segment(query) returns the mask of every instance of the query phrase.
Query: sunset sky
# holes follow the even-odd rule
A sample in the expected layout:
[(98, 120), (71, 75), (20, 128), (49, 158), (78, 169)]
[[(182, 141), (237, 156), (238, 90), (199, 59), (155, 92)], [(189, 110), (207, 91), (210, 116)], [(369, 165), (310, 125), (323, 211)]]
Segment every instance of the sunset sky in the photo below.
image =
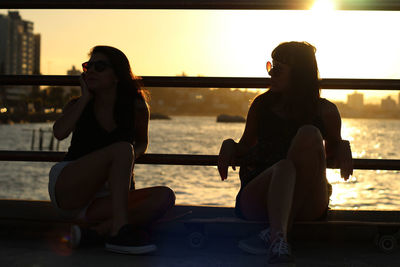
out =
[[(377, 78), (400, 79), (400, 38), (398, 33), (400, 22), (400, 12), (334, 11), (236, 11), (176, 10), (19, 10), (23, 19), (34, 22), (34, 33), (41, 33), (41, 70), (43, 74), (64, 74), (73, 64), (77, 67), (88, 58), (87, 54), (92, 46), (102, 44), (114, 46), (122, 50), (129, 58), (135, 74), (142, 76), (152, 75), (173, 76), (184, 72), (189, 76), (267, 77), (265, 65), (273, 48), (283, 41), (307, 41), (316, 46), (321, 78)], [(389, 91), (366, 94), (366, 102), (372, 102), (374, 97), (385, 97)], [(325, 95), (335, 100), (345, 100), (345, 93), (336, 91)], [(391, 92), (397, 101), (398, 92)], [(2, 9), (0, 14), (7, 14), (7, 10)]]

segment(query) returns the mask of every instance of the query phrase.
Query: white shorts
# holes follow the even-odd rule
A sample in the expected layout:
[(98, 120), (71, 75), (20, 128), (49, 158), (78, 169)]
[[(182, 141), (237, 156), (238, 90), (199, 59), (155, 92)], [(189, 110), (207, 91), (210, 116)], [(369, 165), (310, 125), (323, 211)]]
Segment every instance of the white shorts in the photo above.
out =
[(48, 192), (49, 192), (50, 199), (54, 207), (61, 216), (66, 218), (73, 219), (85, 219), (87, 209), (92, 203), (96, 198), (104, 197), (110, 194), (108, 188), (107, 184), (98, 192), (96, 194), (84, 207), (78, 209), (70, 210), (66, 210), (59, 207), (56, 199), (56, 195), (55, 188), (57, 180), (61, 172), (65, 166), (66, 166), (73, 161), (63, 161), (57, 163), (50, 169), (49, 176)]

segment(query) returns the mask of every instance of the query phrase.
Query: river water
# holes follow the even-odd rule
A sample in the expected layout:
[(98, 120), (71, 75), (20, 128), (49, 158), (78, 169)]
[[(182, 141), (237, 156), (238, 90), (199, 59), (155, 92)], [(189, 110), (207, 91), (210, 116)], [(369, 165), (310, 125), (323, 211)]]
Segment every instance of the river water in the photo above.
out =
[[(233, 206), (236, 194), (240, 185), (238, 177), (238, 171), (230, 171), (228, 180), (221, 182), (216, 167), (204, 166), (153, 165), (136, 164), (135, 171), (137, 188), (159, 185), (165, 185), (170, 187), (175, 191), (177, 204), (211, 205), (222, 206)], [(190, 117), (181, 116), (166, 120), (150, 120), (149, 135), (149, 153), (182, 154), (218, 154), (221, 142), (225, 139), (230, 137), (238, 141), (244, 129), (244, 123), (216, 123), (215, 117)], [(371, 170), (355, 170), (352, 178), (346, 182), (340, 178), (339, 170), (327, 169), (328, 180), (333, 184), (330, 208), (345, 209), (377, 209), (394, 210), (400, 208), (400, 175), (399, 171)], [(354, 158), (400, 159), (400, 120), (370, 119), (343, 119), (342, 130), (342, 135), (344, 139), (350, 140)], [(43, 200), (49, 200), (47, 190), (48, 172), (53, 163), (41, 162), (0, 162), (0, 198)], [(0, 125), (0, 150), (31, 150), (32, 129), (51, 129), (52, 124), (48, 123)], [(46, 151), (49, 147), (51, 132), (44, 132), (43, 147)], [(67, 150), (69, 143), (69, 138), (59, 143), (59, 151)], [(36, 131), (34, 150), (38, 150), (38, 131)]]

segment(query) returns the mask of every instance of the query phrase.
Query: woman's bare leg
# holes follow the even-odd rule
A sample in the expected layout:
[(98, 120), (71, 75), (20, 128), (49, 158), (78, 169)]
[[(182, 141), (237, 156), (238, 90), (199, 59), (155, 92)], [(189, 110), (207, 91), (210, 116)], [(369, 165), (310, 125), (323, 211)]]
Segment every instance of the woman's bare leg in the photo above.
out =
[[(160, 186), (154, 187), (133, 190), (135, 191), (130, 191), (128, 201), (128, 222), (136, 227), (141, 227), (150, 225), (163, 216), (166, 212), (172, 208), (175, 202), (175, 196), (172, 190), (167, 187)], [(89, 221), (103, 221), (94, 228), (101, 234), (108, 234), (112, 225), (112, 202), (110, 197), (103, 197), (95, 200), (87, 210), (86, 217)]]
[(290, 226), (293, 219), (316, 219), (322, 215), (328, 204), (327, 189), (325, 175), (325, 158), (321, 134), (318, 129), (313, 126), (305, 126), (300, 128), (293, 141), (288, 153), (288, 159), (279, 162), (259, 175), (248, 184), (242, 191), (240, 206), (243, 213), (246, 218), (252, 220), (270, 219), (272, 239), (277, 232), (283, 232), (285, 240), (287, 237), (287, 230)]
[(251, 220), (269, 220), (272, 237), (273, 239), (278, 232), (283, 233), (285, 240), (287, 234), (288, 222), (292, 205), (293, 193), (295, 186), (296, 173), (293, 163), (289, 160), (281, 160), (270, 168), (262, 173), (253, 180), (243, 189), (240, 200), (240, 207), (245, 217)]
[(296, 184), (294, 192), (292, 209), (290, 221), (297, 220), (314, 220), (320, 218), (327, 209), (329, 202), (326, 174), (326, 160), (323, 139), (319, 131), (315, 126), (308, 125), (299, 129), (298, 133), (295, 137), (289, 150), (287, 158), (291, 160), (294, 164), (296, 169)]
[(110, 186), (112, 209), (112, 221), (111, 234), (116, 234), (120, 227), (128, 223), (128, 198), (129, 186), (133, 168), (134, 160), (134, 151), (132, 145), (126, 142), (119, 142), (91, 153), (69, 164), (64, 168), (59, 177), (56, 184), (56, 197), (59, 206), (64, 209), (75, 209), (80, 208), (87, 204), (104, 183), (108, 180)]

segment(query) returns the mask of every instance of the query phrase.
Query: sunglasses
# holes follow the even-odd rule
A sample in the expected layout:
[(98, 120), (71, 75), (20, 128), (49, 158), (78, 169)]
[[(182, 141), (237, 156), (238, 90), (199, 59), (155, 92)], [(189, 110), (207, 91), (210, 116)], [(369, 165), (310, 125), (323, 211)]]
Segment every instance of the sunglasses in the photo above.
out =
[(93, 65), (96, 72), (102, 72), (108, 68), (109, 67), (111, 67), (111, 65), (105, 61), (99, 60), (101, 61), (90, 61), (82, 63), (83, 72), (86, 73)]
[(273, 69), (275, 77), (276, 76), (279, 76), (282, 71), (282, 66), (279, 64), (274, 66), (270, 61), (267, 61), (266, 65), (266, 69), (269, 75), (271, 75), (271, 72)]
[(269, 61), (267, 61), (266, 65), (266, 69), (268, 73), (269, 75), (272, 68), (272, 63)]

